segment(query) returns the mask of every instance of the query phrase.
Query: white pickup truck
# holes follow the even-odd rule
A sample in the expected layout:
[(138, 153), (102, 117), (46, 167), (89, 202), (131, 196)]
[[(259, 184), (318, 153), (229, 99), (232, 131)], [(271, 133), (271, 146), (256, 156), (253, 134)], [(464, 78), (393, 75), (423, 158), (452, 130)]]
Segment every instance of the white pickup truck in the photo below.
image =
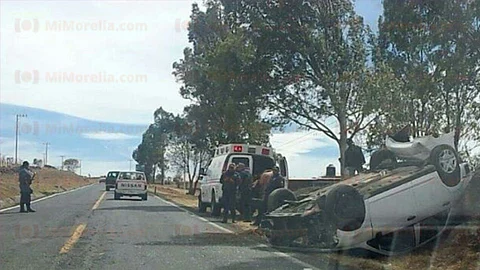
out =
[(145, 175), (143, 172), (129, 171), (120, 171), (118, 175), (115, 185), (114, 198), (115, 200), (119, 200), (123, 196), (127, 196), (131, 197), (134, 196), (138, 196), (142, 198), (142, 200), (147, 200), (148, 197), (147, 192), (147, 183)]

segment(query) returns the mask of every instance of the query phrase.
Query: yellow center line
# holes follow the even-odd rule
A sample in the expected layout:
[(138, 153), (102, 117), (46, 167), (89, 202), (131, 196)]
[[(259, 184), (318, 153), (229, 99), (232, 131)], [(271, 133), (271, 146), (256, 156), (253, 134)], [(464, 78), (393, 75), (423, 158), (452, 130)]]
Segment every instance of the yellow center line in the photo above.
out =
[(92, 210), (93, 210), (97, 209), (101, 202), (105, 196), (106, 195), (106, 191), (104, 191), (102, 195), (100, 197), (96, 202), (92, 208)]
[(61, 249), (60, 252), (60, 254), (64, 254), (70, 251), (70, 250), (77, 241), (78, 241), (86, 227), (86, 224), (84, 223), (79, 225), (78, 225), (71, 237), (70, 237)]
[[(85, 224), (87, 223), (82, 223), (77, 226), (72, 235), (65, 243), (61, 249), (59, 253), (62, 254), (68, 253), (70, 250), (74, 245), (80, 238), (87, 225)], [(97, 209), (107, 192), (105, 190), (91, 209), (93, 210)]]

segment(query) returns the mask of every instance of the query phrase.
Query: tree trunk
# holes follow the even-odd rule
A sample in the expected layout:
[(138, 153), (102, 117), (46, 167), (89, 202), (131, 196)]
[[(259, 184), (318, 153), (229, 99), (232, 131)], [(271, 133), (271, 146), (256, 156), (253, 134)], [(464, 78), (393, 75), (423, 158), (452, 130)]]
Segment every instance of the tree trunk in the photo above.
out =
[(193, 191), (193, 178), (191, 179), (189, 179), (189, 184), (188, 191), (189, 189), (188, 194), (192, 195), (194, 194)]
[(161, 169), (161, 185), (164, 185), (165, 171), (165, 166), (161, 166), (160, 171)]
[(152, 182), (155, 183), (156, 183), (156, 165), (154, 165), (153, 168), (153, 178)]
[(152, 179), (152, 165), (148, 164), (143, 165), (145, 166), (145, 171), (144, 171), (147, 178), (147, 181), (151, 183), (153, 182)]
[(347, 127), (346, 114), (344, 110), (341, 110), (338, 115), (338, 118), (340, 130), (340, 140), (338, 141), (340, 152), (340, 165), (342, 180), (345, 179), (345, 153), (347, 145), (346, 140), (347, 142)]

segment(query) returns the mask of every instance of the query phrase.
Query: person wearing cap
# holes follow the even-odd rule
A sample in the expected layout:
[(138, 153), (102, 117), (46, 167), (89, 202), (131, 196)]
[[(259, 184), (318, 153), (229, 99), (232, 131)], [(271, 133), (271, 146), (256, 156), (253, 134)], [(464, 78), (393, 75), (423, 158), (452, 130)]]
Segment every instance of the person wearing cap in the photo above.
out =
[(240, 180), (239, 186), (240, 198), (240, 208), (243, 215), (243, 221), (250, 222), (251, 220), (251, 215), (252, 185), (252, 176), (248, 168), (245, 167), (245, 164), (239, 163), (236, 168), (237, 173), (239, 174)]
[(30, 207), (31, 201), (31, 195), (33, 191), (30, 186), (35, 176), (35, 173), (30, 170), (28, 161), (24, 161), (22, 165), (19, 170), (19, 176), (20, 198), (20, 211), (21, 213), (30, 212), (36, 212)]
[(362, 167), (365, 163), (365, 158), (361, 148), (358, 146), (354, 144), (352, 139), (348, 139), (347, 142), (348, 147), (347, 148), (345, 152), (345, 167), (347, 171), (348, 176), (354, 176), (357, 171), (359, 173), (363, 171), (363, 167)]
[(231, 215), (232, 223), (235, 223), (236, 211), (235, 203), (236, 199), (236, 193), (239, 181), (239, 176), (235, 169), (236, 169), (235, 164), (231, 163), (233, 164), (229, 164), (228, 169), (222, 175), (220, 179), (220, 183), (222, 184), (222, 199), (224, 208), (223, 217), (223, 223), (227, 223), (229, 212)]

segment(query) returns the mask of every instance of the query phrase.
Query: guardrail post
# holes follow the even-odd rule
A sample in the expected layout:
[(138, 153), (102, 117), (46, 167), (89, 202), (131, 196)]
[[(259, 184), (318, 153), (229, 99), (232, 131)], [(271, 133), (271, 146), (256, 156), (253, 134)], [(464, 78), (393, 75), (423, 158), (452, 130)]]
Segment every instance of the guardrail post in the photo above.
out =
[(157, 195), (157, 187), (155, 185), (154, 190), (154, 194)]

